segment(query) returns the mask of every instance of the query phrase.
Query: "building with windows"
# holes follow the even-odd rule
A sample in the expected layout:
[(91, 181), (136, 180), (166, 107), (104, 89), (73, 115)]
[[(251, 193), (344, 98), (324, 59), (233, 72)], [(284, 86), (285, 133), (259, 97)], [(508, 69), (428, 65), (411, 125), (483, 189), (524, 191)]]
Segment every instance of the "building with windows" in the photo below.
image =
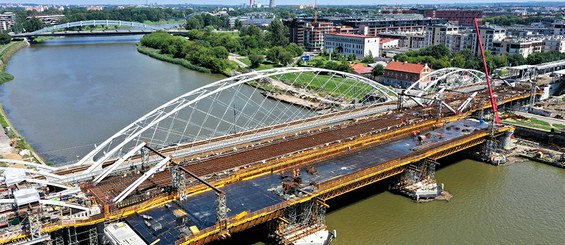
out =
[(531, 54), (538, 52), (542, 52), (544, 46), (544, 42), (543, 38), (537, 37), (530, 38), (508, 38), (503, 40), (495, 41), (493, 45), (492, 53), (500, 55), (505, 54), (511, 55), (518, 54), (526, 58)]
[(383, 33), (379, 33), (378, 37), (385, 38), (389, 38), (398, 40), (398, 47), (401, 48), (411, 50), (419, 49), (425, 47), (425, 35), (421, 32), (385, 32)]
[(425, 42), (427, 47), (428, 46), (443, 44), (446, 44), (447, 40), (447, 36), (459, 33), (459, 27), (454, 25), (447, 24), (445, 25), (438, 25), (428, 26), (426, 29)]
[(310, 51), (318, 52), (324, 49), (324, 39), (326, 34), (334, 32), (334, 28), (332, 22), (307, 22), (304, 28), (304, 44), (305, 50)]
[(544, 44), (543, 51), (547, 52), (550, 51), (556, 51), (561, 53), (565, 53), (565, 36), (550, 36), (544, 40)]
[(558, 20), (556, 20), (553, 24), (553, 30), (554, 30), (553, 34), (556, 35), (565, 35), (565, 21), (563, 20), (556, 21)]
[(16, 16), (16, 14), (12, 12), (5, 12), (1, 14), (0, 15), (0, 31), (7, 31), (11, 29), (14, 23)]
[[(403, 62), (391, 61), (385, 68), (385, 72), (381, 79), (381, 84), (387, 85), (398, 88), (407, 88), (424, 77), (433, 71), (429, 68), (427, 64), (415, 64)], [(419, 81), (421, 83), (417, 85), (420, 89), (424, 87), (432, 80)]]
[(355, 55), (357, 59), (361, 59), (366, 56), (370, 55), (374, 57), (378, 57), (380, 53), (379, 50), (379, 45), (380, 45), (378, 37), (361, 35), (355, 34), (341, 34), (334, 33), (330, 34), (324, 34), (324, 50), (331, 52), (337, 52), (347, 56), (351, 54)]
[(391, 49), (398, 48), (399, 46), (399, 41), (398, 39), (386, 38), (381, 38), (379, 41), (381, 50), (386, 49)]
[(445, 10), (428, 10), (424, 11), (424, 17), (445, 19), (454, 24), (461, 25), (474, 25), (474, 18), (478, 18), (480, 20), (483, 16), (483, 11), (479, 10), (451, 10), (447, 9)]

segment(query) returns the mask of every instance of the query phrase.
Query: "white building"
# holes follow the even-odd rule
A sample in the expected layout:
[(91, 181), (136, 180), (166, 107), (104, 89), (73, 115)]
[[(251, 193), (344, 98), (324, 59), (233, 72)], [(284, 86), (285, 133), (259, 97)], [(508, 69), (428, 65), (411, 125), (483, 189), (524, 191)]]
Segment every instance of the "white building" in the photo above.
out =
[(379, 40), (380, 46), (380, 50), (387, 49), (394, 49), (399, 47), (399, 40), (397, 39), (386, 38), (382, 38)]
[(561, 53), (565, 53), (565, 36), (552, 36), (548, 38), (547, 37), (544, 41), (544, 44), (543, 51), (547, 52), (548, 51), (556, 51)]
[[(481, 38), (484, 50), (494, 50), (494, 44), (495, 42), (503, 40), (507, 37), (506, 34), (506, 29), (496, 26), (479, 26)], [(480, 49), (479, 44), (477, 40), (477, 35), (474, 30), (473, 33), (469, 35), (469, 39), (471, 49), (475, 55), (480, 55)], [(493, 54), (501, 54), (495, 51), (494, 51)]]
[(447, 41), (447, 37), (448, 35), (457, 34), (459, 33), (459, 28), (458, 26), (450, 25), (436, 25), (432, 26), (429, 26), (426, 28), (425, 43), (426, 46), (430, 46), (444, 44), (446, 45)]
[(565, 21), (561, 20), (560, 21), (556, 21), (553, 23), (554, 35), (565, 35)]
[(397, 39), (398, 41), (398, 46), (399, 48), (410, 49), (419, 49), (425, 47), (425, 35), (421, 32), (387, 32), (383, 33), (380, 33), (377, 35), (381, 38), (388, 38)]
[(380, 55), (379, 42), (379, 37), (361, 35), (353, 34), (324, 34), (324, 50), (331, 52), (336, 51), (344, 55), (352, 54), (356, 55), (357, 59), (361, 59), (366, 56), (371, 55), (374, 57), (378, 57)]

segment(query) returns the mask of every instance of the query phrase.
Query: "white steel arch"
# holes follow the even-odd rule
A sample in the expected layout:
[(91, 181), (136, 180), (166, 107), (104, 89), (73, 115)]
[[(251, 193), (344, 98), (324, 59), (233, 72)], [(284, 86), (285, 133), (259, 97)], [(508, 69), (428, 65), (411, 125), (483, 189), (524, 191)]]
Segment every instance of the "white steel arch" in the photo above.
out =
[(33, 34), (38, 34), (48, 32), (50, 32), (61, 29), (65, 29), (74, 27), (93, 26), (124, 26), (145, 29), (157, 30), (162, 29), (154, 26), (148, 25), (141, 23), (128, 21), (112, 20), (88, 20), (84, 21), (71, 22), (62, 24), (55, 25), (38, 30), (30, 33)]
[(476, 70), (451, 67), (433, 71), (420, 79), (405, 90), (406, 94), (421, 96), (426, 96), (424, 95), (435, 93), (442, 89), (453, 90), (459, 88), (478, 84), (484, 82), (486, 78), (484, 73)]
[[(278, 68), (239, 75), (221, 80), (204, 86), (184, 94), (156, 108), (124, 128), (97, 146), (74, 165), (81, 165), (95, 161), (98, 166), (101, 162), (119, 157), (144, 141), (157, 148), (187, 144), (194, 146), (207, 145), (216, 139), (220, 142), (218, 146), (224, 147), (236, 142), (257, 140), (261, 137), (268, 137), (287, 130), (324, 123), (330, 123), (329, 119), (309, 121), (313, 117), (350, 110), (365, 105), (397, 100), (397, 94), (389, 88), (367, 78), (348, 73), (317, 68), (299, 67)], [(348, 120), (361, 114), (342, 115), (332, 120)], [(213, 150), (214, 146), (200, 149), (203, 150)]]

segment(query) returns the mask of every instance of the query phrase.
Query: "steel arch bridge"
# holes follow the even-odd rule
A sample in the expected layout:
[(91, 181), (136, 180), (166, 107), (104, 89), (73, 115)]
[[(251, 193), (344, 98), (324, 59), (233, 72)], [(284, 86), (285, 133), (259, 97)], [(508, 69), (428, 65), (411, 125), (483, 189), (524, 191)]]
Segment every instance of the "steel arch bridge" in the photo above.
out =
[(437, 93), (441, 90), (449, 90), (460, 89), (464, 87), (476, 85), (486, 80), (485, 73), (475, 70), (452, 67), (436, 70), (421, 78), (405, 90), (405, 94), (413, 94), (421, 96)]
[(35, 35), (43, 33), (52, 32), (56, 30), (65, 29), (74, 27), (93, 26), (124, 26), (137, 28), (151, 30), (158, 30), (163, 29), (154, 26), (148, 25), (141, 23), (128, 21), (112, 20), (88, 20), (86, 21), (81, 21), (65, 23), (52, 26), (41, 29), (30, 33)]
[(86, 172), (91, 172), (106, 160), (120, 157), (140, 145), (145, 143), (157, 148), (187, 146), (183, 152), (176, 152), (176, 156), (207, 152), (217, 149), (266, 138), (288, 132), (305, 129), (375, 113), (369, 110), (361, 110), (369, 105), (396, 100), (398, 95), (391, 89), (365, 77), (343, 72), (316, 68), (298, 68), (292, 67), (273, 69), (238, 75), (215, 82), (184, 94), (158, 107), (124, 128), (99, 145), (74, 165), (80, 165), (95, 162)]

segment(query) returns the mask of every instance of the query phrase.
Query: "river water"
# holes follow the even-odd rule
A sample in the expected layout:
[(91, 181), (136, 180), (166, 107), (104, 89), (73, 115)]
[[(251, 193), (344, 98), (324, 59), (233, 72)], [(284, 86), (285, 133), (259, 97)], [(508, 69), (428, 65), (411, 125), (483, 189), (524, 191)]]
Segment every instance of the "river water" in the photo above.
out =
[[(360, 193), (329, 202), (334, 207), (327, 216), (326, 223), (330, 229), (336, 229), (338, 237), (332, 245), (353, 244), (529, 244), (564, 244), (565, 237), (565, 170), (539, 163), (529, 162), (521, 162), (499, 167), (469, 160), (463, 160), (449, 165), (436, 173), (436, 177), (454, 197), (450, 202), (416, 203), (405, 197), (387, 192), (385, 186), (378, 186), (362, 189)], [(347, 199), (357, 199), (351, 204)], [(349, 204), (342, 207), (341, 202)]]
[(179, 66), (160, 61), (138, 53), (135, 44), (139, 36), (125, 37), (87, 37), (54, 39), (41, 44), (35, 44), (16, 53), (8, 63), (7, 71), (16, 77), (13, 81), (0, 86), (0, 100), (12, 123), (36, 150), (50, 161), (63, 162), (73, 160), (68, 156), (82, 156), (94, 147), (93, 144), (101, 142), (149, 111), (174, 98), (191, 90), (224, 78), (223, 76), (196, 72)]
[[(36, 150), (54, 161), (73, 154), (80, 155), (148, 111), (181, 94), (224, 77), (200, 73), (150, 58), (137, 52), (134, 44), (140, 37), (83, 37), (50, 40), (43, 44), (37, 44), (19, 51), (8, 63), (7, 71), (15, 75), (15, 80), (0, 86), (0, 100), (12, 122)], [(449, 202), (438, 202), (417, 204), (407, 198), (387, 192), (385, 184), (373, 185), (341, 198), (329, 201), (331, 208), (326, 220), (329, 228), (338, 230), (338, 237), (333, 244), (564, 244), (565, 240), (565, 170), (536, 163), (526, 162), (497, 167), (469, 160), (463, 160), (449, 165), (439, 170), (436, 176), (455, 197)], [(245, 240), (255, 241), (253, 233), (247, 233)]]

